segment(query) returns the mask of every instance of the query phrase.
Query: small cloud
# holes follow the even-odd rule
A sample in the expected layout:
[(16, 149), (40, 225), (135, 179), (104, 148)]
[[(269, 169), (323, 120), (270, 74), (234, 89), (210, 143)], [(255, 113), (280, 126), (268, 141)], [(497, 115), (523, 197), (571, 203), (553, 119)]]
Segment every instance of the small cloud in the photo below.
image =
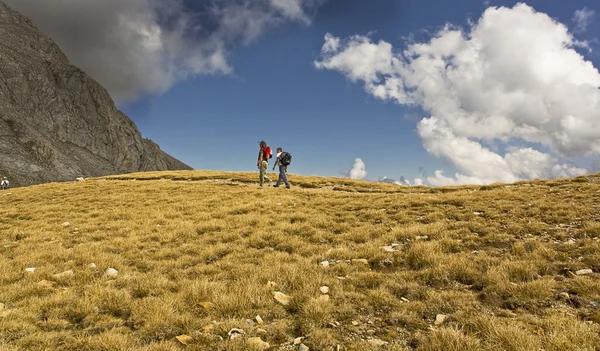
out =
[(361, 158), (356, 158), (352, 169), (348, 172), (348, 176), (352, 179), (365, 179), (367, 176), (366, 166), (365, 165)]
[(595, 15), (595, 11), (591, 10), (585, 7), (583, 9), (575, 11), (572, 21), (575, 23), (575, 27), (574, 31), (580, 33), (586, 31), (588, 26), (590, 25)]

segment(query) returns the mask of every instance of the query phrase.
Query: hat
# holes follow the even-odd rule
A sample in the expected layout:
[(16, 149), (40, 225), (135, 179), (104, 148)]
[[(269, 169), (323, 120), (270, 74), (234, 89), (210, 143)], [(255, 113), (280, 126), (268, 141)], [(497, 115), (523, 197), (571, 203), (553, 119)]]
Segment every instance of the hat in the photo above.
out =
[(262, 146), (266, 146), (268, 144), (263, 140), (262, 140), (258, 143)]

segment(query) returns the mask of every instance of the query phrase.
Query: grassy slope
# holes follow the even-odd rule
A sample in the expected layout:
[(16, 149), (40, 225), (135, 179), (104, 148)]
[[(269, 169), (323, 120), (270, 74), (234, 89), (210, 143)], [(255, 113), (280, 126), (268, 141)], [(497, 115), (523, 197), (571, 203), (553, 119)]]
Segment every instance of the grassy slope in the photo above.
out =
[[(256, 187), (257, 174), (205, 172), (170, 172), (137, 174), (65, 184), (49, 184), (0, 192), (1, 219), (0, 230), (0, 304), (0, 350), (203, 350), (247, 350), (246, 338), (258, 336), (271, 344), (273, 350), (292, 349), (280, 346), (299, 336), (308, 336), (303, 342), (314, 350), (331, 350), (338, 344), (341, 350), (377, 350), (370, 338), (389, 342), (382, 350), (599, 350), (600, 275), (574, 276), (571, 272), (585, 268), (600, 270), (600, 178), (593, 176), (567, 180), (524, 182), (508, 186), (437, 188), (411, 188), (341, 179), (290, 176), (293, 190)], [(273, 299), (273, 289), (294, 297), (289, 306), (282, 306)], [(228, 342), (227, 333), (232, 327), (245, 329), (245, 337)], [(322, 285), (330, 287), (330, 301), (319, 300)], [(185, 333), (194, 339), (185, 347), (174, 337)], [(398, 252), (386, 253), (380, 247), (394, 243), (400, 244)], [(102, 275), (109, 266), (120, 271), (116, 279)], [(448, 315), (442, 325), (433, 325), (437, 314)], [(257, 315), (263, 316), (263, 326), (247, 322)], [(56, 279), (53, 274), (73, 270), (73, 275)], [(368, 259), (368, 265), (345, 262), (350, 259)], [(318, 265), (323, 259), (335, 263), (326, 269)], [(57, 282), (50, 288), (38, 284), (42, 280)], [(36, 267), (34, 274), (24, 272), (26, 267)], [(275, 288), (265, 286), (270, 280), (277, 284)]]

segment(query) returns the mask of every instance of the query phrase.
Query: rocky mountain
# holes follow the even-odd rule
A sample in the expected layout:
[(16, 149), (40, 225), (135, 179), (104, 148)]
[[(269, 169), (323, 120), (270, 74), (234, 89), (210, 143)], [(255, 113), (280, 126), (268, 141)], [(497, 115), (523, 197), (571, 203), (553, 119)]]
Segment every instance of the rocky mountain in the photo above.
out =
[(70, 64), (66, 56), (50, 38), (40, 32), (30, 20), (10, 8), (0, 0), (0, 175), (9, 177), (12, 185), (27, 185), (46, 182), (72, 180), (76, 178), (143, 171), (189, 169), (190, 167), (165, 153), (151, 140), (143, 138), (133, 121), (116, 108), (108, 92), (86, 73)]

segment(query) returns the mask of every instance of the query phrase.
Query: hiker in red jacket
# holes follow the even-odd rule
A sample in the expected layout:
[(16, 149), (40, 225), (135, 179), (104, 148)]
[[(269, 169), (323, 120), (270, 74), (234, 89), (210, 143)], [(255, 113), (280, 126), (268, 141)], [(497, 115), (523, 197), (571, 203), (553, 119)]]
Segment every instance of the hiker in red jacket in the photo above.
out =
[(271, 150), (264, 140), (259, 143), (260, 144), (260, 148), (258, 156), (257, 167), (260, 171), (260, 185), (262, 188), (265, 178), (270, 182), (272, 182), (270, 178), (266, 174), (269, 166), (267, 161), (272, 157)]

